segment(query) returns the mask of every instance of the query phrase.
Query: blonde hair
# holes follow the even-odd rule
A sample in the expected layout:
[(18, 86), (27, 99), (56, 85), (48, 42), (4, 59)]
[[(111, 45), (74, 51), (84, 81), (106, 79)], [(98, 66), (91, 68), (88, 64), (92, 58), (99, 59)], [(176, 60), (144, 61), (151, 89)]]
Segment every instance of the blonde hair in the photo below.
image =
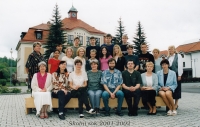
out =
[(85, 54), (85, 49), (83, 47), (79, 47), (77, 50), (76, 55), (79, 56), (79, 51), (82, 49), (84, 52), (84, 56)]
[(120, 46), (116, 44), (115, 46), (114, 44), (113, 51), (113, 56), (116, 56), (115, 50), (114, 50), (116, 46), (119, 50), (119, 57), (122, 57), (123, 56)]
[(168, 56), (170, 56), (169, 49), (172, 49), (170, 48), (174, 49), (174, 53), (177, 53), (176, 49), (174, 45), (172, 45), (168, 47)]
[(65, 54), (67, 55), (68, 48), (69, 49), (71, 49), (72, 53), (72, 54), (71, 58), (73, 55), (73, 48), (71, 47), (67, 47), (65, 50)]
[(127, 34), (125, 34), (121, 37), (123, 38), (124, 37), (128, 39), (128, 38)]
[(90, 53), (94, 52), (97, 53), (97, 50), (96, 49), (92, 49), (91, 48)]
[(156, 48), (152, 50), (154, 51), (152, 52), (157, 51), (159, 55), (160, 51), (160, 50)]
[(155, 67), (154, 66), (153, 62), (146, 62), (146, 67), (149, 66)]

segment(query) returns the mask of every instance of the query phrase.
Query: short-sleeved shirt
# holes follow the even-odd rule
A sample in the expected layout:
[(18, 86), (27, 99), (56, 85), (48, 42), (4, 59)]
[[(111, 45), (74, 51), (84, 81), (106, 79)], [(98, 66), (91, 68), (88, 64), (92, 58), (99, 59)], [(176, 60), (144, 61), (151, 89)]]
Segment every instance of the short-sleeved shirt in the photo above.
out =
[(72, 89), (69, 87), (68, 80), (68, 76), (67, 78), (65, 73), (62, 73), (58, 74), (57, 72), (53, 72), (55, 73), (52, 73), (52, 78), (53, 90), (51, 90), (55, 92), (60, 90), (63, 89), (70, 91)]
[(127, 48), (126, 48), (128, 44), (129, 43), (125, 44), (121, 44), (120, 46), (123, 56), (124, 56), (128, 55)]
[(100, 46), (88, 46), (86, 49), (86, 56), (89, 60), (91, 58), (90, 55), (91, 48), (92, 49), (96, 49), (97, 53), (96, 51), (96, 59), (99, 59)]
[[(146, 62), (151, 62), (155, 63), (153, 55), (148, 52), (145, 54), (141, 54), (137, 57), (139, 57), (140, 66), (138, 70), (141, 74), (145, 72), (146, 72)], [(154, 68), (153, 71), (154, 72), (155, 72)]]
[(139, 66), (139, 60), (138, 56), (134, 55), (126, 55), (125, 58), (125, 62), (126, 60), (125, 64), (127, 69), (127, 61), (129, 60), (133, 60), (133, 61), (135, 65), (135, 68), (138, 64)]
[(31, 75), (31, 79), (35, 73), (39, 72), (39, 70), (38, 63), (42, 61), (46, 62), (46, 61), (41, 53), (38, 54), (37, 52), (33, 51), (29, 56), (26, 63), (25, 67), (28, 69), (28, 73), (30, 77)]
[(108, 58), (100, 58), (99, 61), (100, 59), (101, 70), (103, 71), (109, 68), (108, 64), (108, 60), (113, 57), (111, 56), (111, 54)]
[(133, 71), (133, 73), (128, 72), (128, 70), (126, 70), (122, 72), (123, 81), (123, 85), (124, 84), (129, 87), (132, 86), (136, 86), (138, 84), (142, 84), (141, 74), (137, 71)]
[(53, 58), (51, 58), (47, 61), (49, 62), (47, 63), (51, 65), (50, 72), (51, 74), (57, 70), (60, 62), (60, 60), (57, 60)]
[(114, 89), (118, 87), (117, 86), (121, 85), (123, 82), (122, 75), (120, 71), (116, 69), (115, 68), (113, 73), (111, 73), (109, 69), (106, 70), (102, 72), (101, 84), (104, 85), (108, 85), (106, 86), (110, 89)]
[(79, 47), (80, 46), (76, 47), (72, 46), (71, 48), (73, 49), (73, 53), (72, 58), (75, 58), (77, 56), (76, 53)]
[(68, 72), (73, 72), (74, 70), (74, 59), (73, 58), (69, 58), (66, 56), (65, 55), (62, 59), (62, 60), (66, 61), (66, 67)]
[(84, 81), (87, 81), (88, 80), (87, 73), (84, 71), (82, 71), (81, 75), (76, 75), (76, 73), (74, 72), (70, 73), (69, 77), (69, 81), (73, 83), (73, 86), (83, 86), (84, 85)]
[(101, 80), (101, 78), (102, 72), (98, 70), (97, 72), (92, 72), (90, 69), (88, 72), (87, 70), (88, 84), (88, 90), (102, 90), (102, 85), (100, 84)]
[(107, 47), (109, 52), (112, 57), (113, 55), (113, 50), (114, 44), (109, 45), (105, 44), (102, 44), (101, 47), (103, 46)]

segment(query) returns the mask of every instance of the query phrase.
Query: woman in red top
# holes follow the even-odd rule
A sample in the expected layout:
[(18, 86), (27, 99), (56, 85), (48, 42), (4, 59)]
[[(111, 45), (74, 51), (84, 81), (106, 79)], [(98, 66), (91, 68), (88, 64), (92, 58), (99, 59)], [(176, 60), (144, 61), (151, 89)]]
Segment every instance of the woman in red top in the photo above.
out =
[(58, 59), (59, 57), (60, 51), (59, 50), (55, 50), (54, 53), (54, 57), (49, 59), (48, 62), (48, 72), (52, 74), (54, 72), (58, 69), (59, 64), (60, 60)]

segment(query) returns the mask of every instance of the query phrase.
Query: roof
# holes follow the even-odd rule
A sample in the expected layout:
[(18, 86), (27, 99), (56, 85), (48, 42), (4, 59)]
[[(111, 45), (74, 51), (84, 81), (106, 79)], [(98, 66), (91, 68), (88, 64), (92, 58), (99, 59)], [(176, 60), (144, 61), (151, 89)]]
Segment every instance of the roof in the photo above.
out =
[(164, 56), (162, 55), (167, 56), (168, 56), (168, 51), (166, 50), (162, 50), (164, 51), (160, 51), (159, 55), (160, 53), (159, 57)]
[(45, 30), (49, 30), (49, 26), (47, 24), (41, 23), (43, 24), (40, 24), (36, 26), (30, 27), (30, 28), (34, 29)]
[(81, 28), (86, 30), (91, 33), (104, 34), (105, 34), (105, 33), (101, 31), (96, 29), (96, 28), (91, 26), (83, 21), (79, 19), (70, 18), (66, 18), (62, 20), (63, 24), (63, 28), (66, 29), (71, 30), (77, 28)]
[(72, 5), (72, 6), (69, 11), (68, 14), (70, 11), (74, 12), (78, 12), (76, 8)]
[(180, 45), (175, 49), (179, 52), (181, 52), (179, 51), (186, 53), (200, 51), (200, 41), (196, 42), (186, 44)]

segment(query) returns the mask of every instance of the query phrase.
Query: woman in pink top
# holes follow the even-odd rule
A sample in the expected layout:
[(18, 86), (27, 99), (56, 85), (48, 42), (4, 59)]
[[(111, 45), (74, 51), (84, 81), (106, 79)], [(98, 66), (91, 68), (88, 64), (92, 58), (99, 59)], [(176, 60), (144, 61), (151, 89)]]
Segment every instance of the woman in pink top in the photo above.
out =
[(102, 45), (100, 52), (100, 59), (99, 57), (101, 69), (103, 71), (109, 68), (108, 65), (108, 61), (111, 57), (112, 59), (112, 57), (108, 51), (107, 47), (103, 46)]

